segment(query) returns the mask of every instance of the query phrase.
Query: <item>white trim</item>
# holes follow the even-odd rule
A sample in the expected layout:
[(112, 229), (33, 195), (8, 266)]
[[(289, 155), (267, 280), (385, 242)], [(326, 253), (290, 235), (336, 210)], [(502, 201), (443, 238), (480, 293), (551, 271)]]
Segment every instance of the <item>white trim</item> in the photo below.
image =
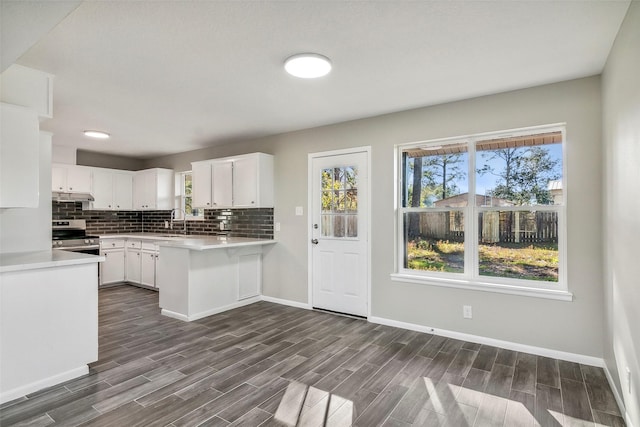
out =
[(278, 304), (297, 308), (310, 310), (312, 307), (310, 304), (301, 302), (272, 297), (262, 295), (261, 298), (262, 301)]
[(600, 358), (533, 346), (474, 335), (430, 327), (421, 325), (372, 316), (368, 319), (369, 322), (421, 332), (482, 344), (490, 345), (496, 347), (548, 357), (588, 365), (600, 367), (604, 367), (604, 360)]
[(164, 309), (161, 310), (161, 314), (169, 317), (184, 321), (189, 322), (197, 320), (216, 314), (237, 308), (252, 304), (261, 301), (261, 296), (255, 296), (224, 306), (194, 314), (189, 316), (179, 313)]
[(623, 398), (621, 396), (616, 386), (615, 388), (615, 383), (611, 374), (606, 364), (603, 368), (608, 382), (613, 393), (617, 404), (621, 414), (625, 414), (623, 416), (625, 420), (627, 427), (633, 427), (631, 420), (630, 414), (626, 410)]
[(48, 387), (60, 384), (60, 383), (86, 375), (89, 373), (89, 369), (87, 365), (83, 365), (83, 366), (40, 380), (0, 393), (0, 403), (4, 403)]
[(506, 285), (497, 283), (487, 283), (475, 282), (464, 279), (458, 280), (443, 278), (439, 279), (434, 276), (429, 277), (425, 276), (399, 273), (395, 273), (390, 275), (392, 281), (414, 283), (424, 285), (436, 286), (469, 290), (498, 293), (541, 298), (564, 301), (573, 301), (573, 293), (560, 289), (556, 290), (521, 286)]
[[(367, 204), (366, 208), (368, 209), (367, 244), (367, 317), (371, 316), (372, 297), (371, 274), (372, 265), (371, 262), (372, 247), (371, 249), (372, 219), (372, 182), (371, 145), (351, 148), (312, 153), (308, 153), (308, 164), (307, 177), (308, 181), (307, 222), (308, 226), (307, 239), (309, 243), (313, 237), (312, 231), (313, 217), (312, 207), (313, 205), (313, 160), (318, 158), (361, 153), (365, 153), (367, 157)], [(307, 306), (313, 308), (313, 273), (312, 269), (313, 263), (313, 257), (312, 252), (307, 244), (308, 258), (308, 299)]]

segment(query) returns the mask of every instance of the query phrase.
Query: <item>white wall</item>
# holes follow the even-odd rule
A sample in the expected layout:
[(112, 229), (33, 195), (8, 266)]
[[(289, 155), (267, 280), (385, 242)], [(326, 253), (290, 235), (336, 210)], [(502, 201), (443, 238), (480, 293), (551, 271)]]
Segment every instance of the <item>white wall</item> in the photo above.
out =
[[(627, 421), (640, 427), (640, 258), (637, 251), (640, 240), (640, 37), (640, 3), (632, 2), (609, 57), (603, 75), (603, 110), (605, 181), (604, 216), (605, 256), (605, 303), (606, 321), (605, 360), (619, 394), (623, 397), (627, 412)], [(631, 392), (627, 379), (627, 366), (631, 372)]]
[(52, 153), (51, 134), (44, 132), (40, 132), (39, 159), (33, 159), (39, 162), (40, 167), (39, 176), (39, 206), (35, 208), (0, 209), (0, 252), (20, 252), (46, 250), (51, 250), (51, 222), (52, 214), (51, 191), (51, 159)]
[[(307, 303), (307, 253), (309, 246), (307, 238), (307, 153), (368, 145), (372, 146), (371, 178), (372, 182), (372, 312), (374, 316), (594, 357), (602, 357), (603, 323), (602, 292), (601, 180), (601, 109), (599, 76), (359, 120), (161, 158), (148, 162), (144, 167), (167, 167), (186, 171), (191, 161), (257, 151), (275, 154), (275, 221), (281, 223), (281, 231), (274, 233), (278, 243), (266, 251), (263, 267), (263, 292), (268, 296)], [(567, 122), (567, 135), (568, 253), (568, 277), (570, 290), (575, 296), (575, 301), (569, 302), (474, 291), (458, 290), (390, 281), (394, 263), (394, 144), (436, 138), (554, 123)], [(474, 320), (462, 319), (462, 304), (473, 305)], [(295, 206), (305, 206), (305, 216), (295, 216)]]

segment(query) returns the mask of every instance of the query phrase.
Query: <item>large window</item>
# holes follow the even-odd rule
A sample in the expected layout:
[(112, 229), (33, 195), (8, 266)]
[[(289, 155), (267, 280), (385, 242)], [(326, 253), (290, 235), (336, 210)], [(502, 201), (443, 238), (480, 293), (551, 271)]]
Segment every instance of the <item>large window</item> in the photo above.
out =
[(564, 257), (564, 215), (563, 154), (564, 126), (551, 126), (400, 145), (398, 149), (398, 267), (394, 279), (471, 288), (491, 289), (508, 292), (538, 294), (565, 299), (570, 298), (566, 287)]

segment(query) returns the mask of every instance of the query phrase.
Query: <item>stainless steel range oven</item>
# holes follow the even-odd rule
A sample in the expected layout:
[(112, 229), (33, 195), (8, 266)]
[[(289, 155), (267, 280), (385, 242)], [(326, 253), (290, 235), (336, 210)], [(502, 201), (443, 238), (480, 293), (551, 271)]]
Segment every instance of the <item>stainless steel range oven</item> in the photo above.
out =
[(86, 234), (86, 220), (54, 220), (52, 223), (52, 249), (57, 250), (63, 250), (98, 255), (100, 250), (99, 237)]

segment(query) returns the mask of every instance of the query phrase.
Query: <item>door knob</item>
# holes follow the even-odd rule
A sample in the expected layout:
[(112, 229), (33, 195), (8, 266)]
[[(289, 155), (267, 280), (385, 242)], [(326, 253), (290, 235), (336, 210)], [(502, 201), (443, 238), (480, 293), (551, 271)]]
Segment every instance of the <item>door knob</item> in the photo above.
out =
[(313, 239), (312, 238), (311, 243), (317, 245), (319, 243), (318, 239)]

